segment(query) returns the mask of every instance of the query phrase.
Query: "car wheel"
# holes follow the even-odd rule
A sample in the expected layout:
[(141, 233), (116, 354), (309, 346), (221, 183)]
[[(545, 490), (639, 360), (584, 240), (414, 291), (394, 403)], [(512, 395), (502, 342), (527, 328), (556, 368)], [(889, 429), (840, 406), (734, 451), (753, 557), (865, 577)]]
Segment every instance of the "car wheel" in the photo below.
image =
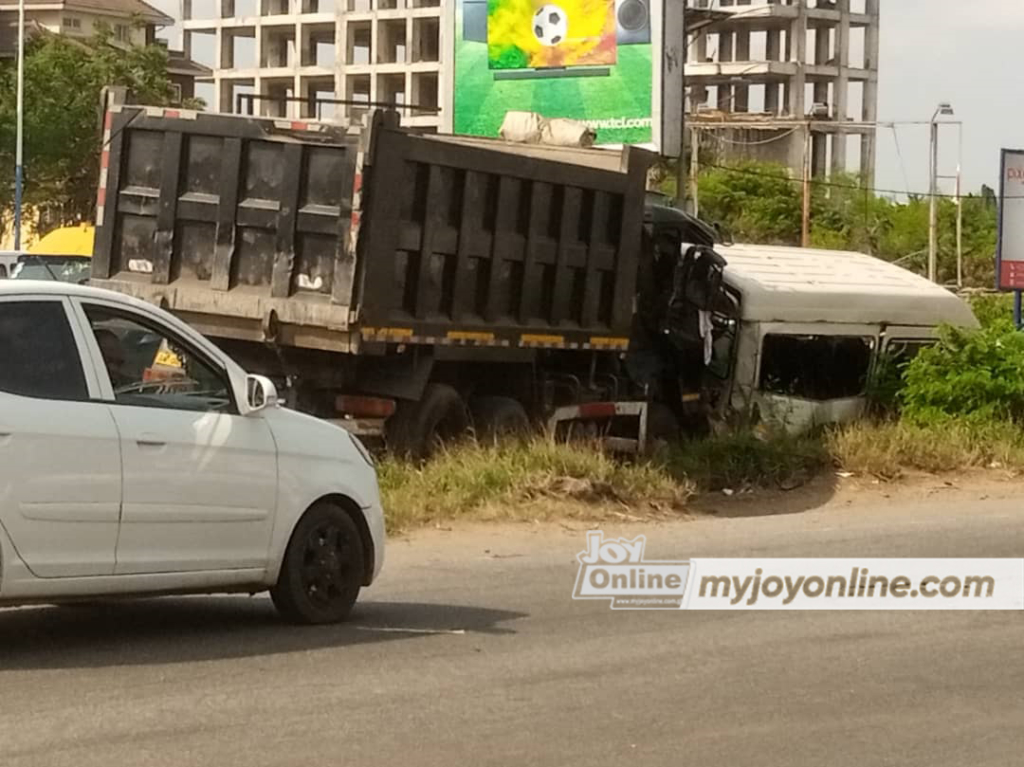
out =
[(528, 434), (531, 428), (529, 418), (523, 406), (513, 398), (498, 396), (482, 396), (471, 399), (470, 408), (477, 437), (482, 442), (491, 443), (502, 437), (522, 437)]
[(365, 556), (359, 530), (350, 515), (334, 504), (323, 502), (311, 507), (296, 526), (288, 546), (277, 583), (270, 591), (275, 606), (285, 619), (295, 623), (314, 624), (332, 623), (344, 620), (349, 614), (357, 598), (363, 581)]

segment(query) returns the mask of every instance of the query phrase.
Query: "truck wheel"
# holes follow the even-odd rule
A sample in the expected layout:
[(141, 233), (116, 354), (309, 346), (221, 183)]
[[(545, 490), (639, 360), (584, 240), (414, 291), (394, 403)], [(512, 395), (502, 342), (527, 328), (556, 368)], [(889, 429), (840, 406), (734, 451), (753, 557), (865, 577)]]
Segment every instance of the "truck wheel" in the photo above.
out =
[(674, 444), (680, 440), (680, 428), (678, 419), (671, 409), (666, 404), (654, 402), (650, 404), (648, 410), (647, 437), (648, 453), (668, 444)]
[(420, 460), (429, 459), (439, 445), (459, 438), (467, 434), (470, 428), (470, 417), (465, 402), (455, 389), (445, 384), (431, 383), (426, 386), (423, 396), (418, 402), (400, 401), (396, 412), (388, 421), (386, 426), (388, 446), (393, 452)]
[(291, 535), (277, 583), (270, 591), (274, 605), (285, 619), (295, 623), (312, 624), (334, 623), (346, 619), (358, 596), (363, 579), (365, 554), (359, 531), (353, 519), (341, 508), (328, 502), (321, 502), (312, 506), (301, 519)]
[(478, 441), (491, 443), (504, 436), (522, 437), (530, 432), (530, 422), (525, 409), (519, 402), (509, 397), (497, 396), (481, 396), (471, 399), (470, 408)]

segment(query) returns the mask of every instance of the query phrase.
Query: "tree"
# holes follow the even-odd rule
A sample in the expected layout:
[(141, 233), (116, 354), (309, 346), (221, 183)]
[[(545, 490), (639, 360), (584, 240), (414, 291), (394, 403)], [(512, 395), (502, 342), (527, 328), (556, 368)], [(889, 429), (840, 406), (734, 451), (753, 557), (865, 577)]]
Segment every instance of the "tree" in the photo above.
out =
[[(26, 42), (24, 135), (25, 185), (25, 205), (59, 209), (65, 222), (91, 219), (95, 203), (101, 145), (100, 94), (105, 85), (127, 86), (137, 104), (168, 105), (174, 95), (166, 73), (167, 53), (157, 45), (116, 48), (110, 44), (110, 31), (102, 28), (95, 37), (82, 42), (46, 32)], [(16, 69), (13, 60), (0, 65), (0, 171), (5, 179), (13, 179), (16, 126)], [(10, 209), (14, 187), (7, 182), (0, 184), (0, 204)]]
[[(929, 200), (913, 196), (904, 203), (879, 196), (861, 186), (856, 175), (835, 175), (826, 182), (813, 181), (811, 205), (811, 241), (815, 247), (854, 250), (872, 254), (923, 274), (927, 270)], [(701, 217), (728, 232), (738, 241), (793, 245), (801, 244), (802, 200), (801, 180), (791, 177), (785, 167), (757, 162), (744, 162), (732, 167), (715, 167), (704, 170), (699, 179)], [(987, 287), (993, 284), (997, 218), (997, 208), (991, 190), (983, 189), (981, 195), (963, 197), (963, 244), (965, 285)], [(956, 204), (952, 199), (939, 200), (938, 272), (940, 281), (951, 282), (956, 279)]]

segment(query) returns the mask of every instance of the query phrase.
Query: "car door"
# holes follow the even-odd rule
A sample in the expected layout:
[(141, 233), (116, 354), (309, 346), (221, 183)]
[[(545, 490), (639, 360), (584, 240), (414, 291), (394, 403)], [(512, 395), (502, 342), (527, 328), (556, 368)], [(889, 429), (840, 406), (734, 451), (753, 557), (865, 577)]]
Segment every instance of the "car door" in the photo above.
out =
[(121, 574), (180, 572), (265, 567), (277, 497), (277, 454), (272, 432), (264, 418), (239, 416), (225, 365), (186, 334), (163, 322), (157, 316), (114, 303), (108, 304), (83, 299), (79, 304), (83, 326), (88, 327), (102, 387), (122, 440), (123, 502), (115, 572)]
[(99, 401), (100, 390), (82, 330), (69, 314), (70, 303), (60, 295), (32, 296), (11, 295), (0, 298), (0, 521), (20, 558), (34, 575), (43, 578), (110, 575), (114, 572), (121, 494), (121, 463), (119, 435), (108, 405)]

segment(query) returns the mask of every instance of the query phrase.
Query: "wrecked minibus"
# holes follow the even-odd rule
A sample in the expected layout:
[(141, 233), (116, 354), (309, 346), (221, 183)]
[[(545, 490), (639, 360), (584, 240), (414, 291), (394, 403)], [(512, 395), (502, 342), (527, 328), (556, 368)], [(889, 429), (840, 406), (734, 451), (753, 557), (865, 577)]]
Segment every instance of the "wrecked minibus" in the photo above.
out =
[(979, 325), (968, 305), (956, 295), (901, 267), (860, 253), (759, 245), (716, 246), (726, 263), (722, 290), (713, 314), (715, 327), (711, 354), (703, 376), (702, 395), (711, 424), (716, 427), (739, 424), (775, 427), (794, 434), (819, 426), (853, 421), (865, 413), (870, 375), (886, 354), (905, 361), (936, 340), (940, 325), (974, 328)]

